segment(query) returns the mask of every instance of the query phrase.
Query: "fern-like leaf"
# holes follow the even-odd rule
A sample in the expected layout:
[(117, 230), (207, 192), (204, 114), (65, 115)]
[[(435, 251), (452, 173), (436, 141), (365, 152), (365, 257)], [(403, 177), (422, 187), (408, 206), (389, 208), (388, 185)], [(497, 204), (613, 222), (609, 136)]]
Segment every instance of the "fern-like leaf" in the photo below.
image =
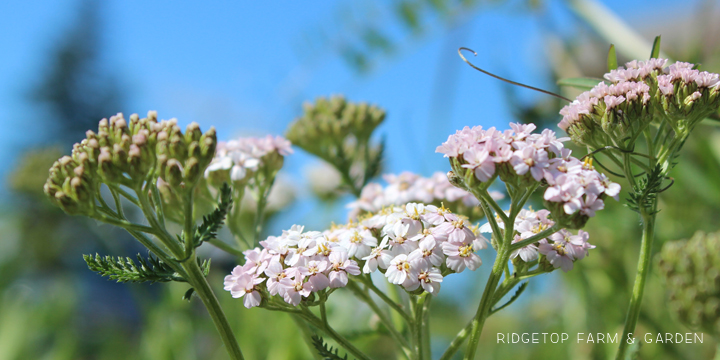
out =
[(633, 190), (629, 195), (627, 206), (634, 211), (639, 212), (643, 211), (651, 215), (658, 212), (654, 210), (654, 205), (657, 199), (657, 195), (661, 189), (662, 182), (664, 178), (662, 165), (658, 164), (651, 173), (647, 173), (643, 178), (639, 179)]
[(342, 358), (338, 353), (339, 349), (334, 349), (328, 345), (330, 344), (325, 343), (322, 337), (316, 335), (312, 335), (312, 342), (319, 354), (323, 360), (348, 360), (347, 354)]
[(503, 309), (511, 304), (517, 299), (518, 299), (527, 287), (528, 283), (527, 281), (523, 283), (522, 283), (516, 291), (514, 295), (504, 304), (498, 307), (491, 310), (489, 314), (493, 314)]
[(195, 239), (195, 247), (199, 246), (204, 242), (216, 238), (217, 234), (224, 222), (226, 217), (232, 206), (232, 188), (226, 183), (224, 183), (220, 191), (220, 200), (218, 206), (209, 214), (203, 217), (203, 221), (201, 225), (196, 228)]
[[(137, 262), (129, 257), (100, 256), (98, 253), (94, 256), (90, 255), (82, 255), (90, 270), (91, 270), (118, 282), (132, 282), (136, 283), (145, 282), (151, 282), (149, 283), (176, 281), (185, 282), (185, 280), (166, 263), (156, 258), (151, 255), (146, 259), (139, 254), (137, 256)], [(209, 267), (209, 263), (207, 260), (203, 265)]]

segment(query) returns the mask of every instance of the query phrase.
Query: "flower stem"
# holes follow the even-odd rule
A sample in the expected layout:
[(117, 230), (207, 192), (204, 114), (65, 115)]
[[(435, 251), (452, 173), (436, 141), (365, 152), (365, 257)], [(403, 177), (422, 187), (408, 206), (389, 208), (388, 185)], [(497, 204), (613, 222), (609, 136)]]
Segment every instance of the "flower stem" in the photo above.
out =
[(417, 354), (417, 360), (426, 360), (428, 355), (423, 351), (425, 350), (423, 338), (423, 316), (424, 304), (426, 297), (427, 293), (417, 296), (417, 300), (414, 307), (415, 313), (415, 328), (414, 332), (415, 338), (415, 350)]
[(272, 182), (265, 187), (261, 187), (258, 192), (257, 207), (256, 213), (253, 225), (253, 247), (257, 247), (260, 246), (260, 238), (262, 231), (265, 214), (266, 207), (269, 194), (269, 190), (272, 186)]
[(430, 331), (430, 322), (429, 309), (432, 298), (432, 294), (427, 294), (422, 308), (423, 314), (422, 322), (423, 340), (423, 344), (424, 348), (423, 351), (426, 355), (428, 359), (432, 358), (431, 340)]
[(219, 333), (231, 359), (236, 360), (243, 360), (244, 358), (233, 332), (227, 319), (216, 297), (197, 263), (194, 255), (183, 264), (183, 268), (187, 271), (188, 281), (193, 287), (207, 309)]
[(241, 250), (237, 249), (234, 247), (219, 239), (211, 238), (213, 239), (207, 240), (207, 242), (224, 251), (232, 255), (237, 257), (241, 257), (243, 254)]
[(410, 324), (413, 322), (412, 317), (398, 304), (390, 298), (383, 292), (376, 287), (372, 282), (372, 279), (365, 280), (365, 278), (360, 277), (361, 281), (392, 309), (402, 316), (404, 320), (405, 320)]
[(514, 231), (514, 219), (507, 222), (504, 235), (503, 246), (499, 247), (497, 256), (490, 275), (488, 279), (477, 311), (471, 323), (470, 339), (467, 348), (464, 359), (469, 360), (474, 359), (480, 337), (484, 323), (488, 316), (493, 303), (495, 292), (501, 277), (506, 266), (511, 252), (509, 244), (512, 240), (512, 235)]
[(460, 347), (465, 340), (470, 334), (473, 325), (473, 321), (470, 321), (456, 336), (451, 342), (448, 347), (439, 359), (440, 360), (450, 360)]
[(641, 246), (636, 277), (628, 311), (619, 348), (616, 356), (616, 360), (623, 360), (628, 347), (627, 339), (629, 334), (631, 335), (634, 331), (640, 314), (640, 308), (646, 281), (651, 263), (651, 256), (654, 237), (654, 231), (655, 215), (647, 213), (641, 210), (643, 229)]
[(329, 336), (338, 343), (338, 344), (357, 358), (361, 360), (371, 360), (368, 356), (354, 346), (346, 339), (335, 331), (332, 327), (326, 325), (316, 316), (307, 308), (303, 308), (301, 315), (305, 320), (309, 322)]
[(499, 253), (487, 282), (482, 298), (475, 316), (471, 324), (470, 338), (464, 359), (469, 360), (474, 359), (475, 354), (483, 326), (490, 309), (496, 288), (502, 275), (505, 265), (508, 260), (510, 252), (506, 249), (502, 249)]
[(388, 330), (393, 338), (397, 343), (409, 359), (411, 358), (409, 350), (410, 346), (407, 341), (396, 329), (391, 319), (379, 307), (366, 291), (363, 291), (354, 281), (350, 281), (347, 286), (358, 295), (358, 297), (370, 307), (372, 311), (376, 313), (378, 317)]

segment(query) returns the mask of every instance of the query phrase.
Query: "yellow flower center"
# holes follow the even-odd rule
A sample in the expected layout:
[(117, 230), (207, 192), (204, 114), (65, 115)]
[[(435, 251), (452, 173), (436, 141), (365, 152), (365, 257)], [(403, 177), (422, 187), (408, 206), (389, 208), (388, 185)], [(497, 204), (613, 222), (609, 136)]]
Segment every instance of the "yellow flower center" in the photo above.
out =
[(470, 245), (468, 245), (462, 246), (458, 248), (459, 254), (462, 257), (466, 257), (470, 256), (471, 253), (473, 253), (473, 248), (472, 244)]

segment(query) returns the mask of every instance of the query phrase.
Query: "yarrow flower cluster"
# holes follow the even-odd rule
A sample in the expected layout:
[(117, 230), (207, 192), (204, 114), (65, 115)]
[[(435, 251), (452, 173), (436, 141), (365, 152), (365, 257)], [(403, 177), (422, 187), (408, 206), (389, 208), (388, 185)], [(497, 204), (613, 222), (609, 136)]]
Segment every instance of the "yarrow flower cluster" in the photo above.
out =
[(465, 187), (485, 189), (498, 175), (504, 182), (520, 188), (528, 187), (538, 183), (548, 185), (544, 195), (545, 205), (552, 213), (555, 220), (565, 227), (574, 229), (581, 228), (596, 211), (604, 208), (603, 200), (607, 195), (617, 199), (621, 187), (595, 170), (590, 159), (584, 162), (571, 156), (571, 151), (562, 144), (570, 138), (556, 138), (554, 131), (546, 129), (540, 134), (534, 133), (535, 125), (510, 124), (512, 129), (501, 132), (493, 127), (484, 131), (480, 125), (472, 128), (466, 127), (450, 136), (436, 151), (449, 157), (454, 173), (462, 178)]
[[(587, 254), (589, 250), (596, 247), (588, 243), (589, 233), (579, 229), (576, 235), (565, 229), (561, 229), (557, 232), (526, 246), (511, 252), (510, 259), (520, 258), (523, 262), (527, 263), (537, 260), (549, 262), (555, 269), (560, 268), (566, 272), (573, 268), (574, 261), (583, 259)], [(549, 218), (551, 212), (545, 209), (537, 211), (530, 209), (521, 209), (514, 222), (514, 238), (512, 243), (516, 243), (530, 238), (543, 231), (553, 227), (556, 223)], [(480, 231), (484, 233), (492, 233), (492, 226), (488, 223), (480, 227)], [(504, 228), (502, 221), (498, 216), (497, 221), (499, 227)], [(539, 259), (541, 254), (543, 258)]]
[[(390, 206), (399, 206), (410, 202), (433, 203), (440, 204), (441, 202), (446, 205), (457, 202), (468, 208), (476, 207), (480, 202), (468, 191), (455, 187), (449, 182), (445, 173), (437, 172), (428, 178), (409, 172), (404, 172), (399, 174), (386, 174), (382, 176), (388, 185), (384, 187), (378, 183), (369, 183), (363, 188), (359, 199), (347, 205), (351, 210), (349, 217), (354, 219), (363, 212), (373, 213)], [(503, 194), (492, 190), (491, 195), (496, 201), (505, 198)]]
[(87, 131), (86, 138), (73, 146), (72, 155), (60, 158), (50, 170), (50, 175), (44, 187), (45, 192), (51, 201), (70, 214), (82, 214), (91, 216), (95, 213), (97, 196), (101, 182), (115, 187), (120, 185), (134, 189), (148, 181), (160, 183), (179, 192), (190, 191), (202, 176), (204, 170), (212, 160), (216, 146), (216, 135), (213, 127), (203, 134), (196, 122), (188, 125), (184, 134), (175, 119), (158, 121), (156, 112), (150, 111), (146, 118), (141, 119), (134, 113), (127, 122), (121, 113), (106, 119), (102, 119), (99, 124), (98, 132)]
[(248, 308), (261, 305), (262, 299), (278, 295), (294, 307), (304, 300), (311, 301), (314, 293), (347, 286), (350, 275), (369, 274), (378, 271), (383, 272), (390, 283), (402, 286), (407, 291), (424, 291), (437, 295), (444, 276), (467, 269), (476, 270), (481, 264), (481, 258), (474, 252), (487, 247), (486, 239), (474, 231), (464, 218), (452, 213), (447, 208), (410, 202), (404, 206), (386, 208), (376, 214), (364, 217), (360, 222), (342, 226), (336, 226), (323, 232), (307, 231), (301, 226), (295, 225), (278, 237), (272, 236), (261, 242), (262, 248), (257, 248), (244, 252), (246, 265), (236, 267), (225, 279), (225, 290), (230, 291), (234, 298), (245, 297), (244, 304)]
[(665, 67), (669, 60), (654, 58), (646, 62), (635, 60), (604, 75), (608, 83), (602, 82), (590, 90), (579, 95), (576, 100), (559, 111), (563, 118), (558, 126), (569, 134), (576, 143), (598, 148), (606, 144), (614, 144), (621, 147), (632, 147), (632, 142), (626, 144), (626, 140), (634, 140), (650, 122), (668, 120), (677, 130), (692, 129), (693, 125), (717, 109), (720, 104), (720, 80), (718, 74), (693, 69), (693, 64), (681, 62)]
[(275, 169), (281, 168), (283, 163), (283, 157), (293, 153), (290, 142), (283, 137), (267, 135), (263, 138), (241, 138), (225, 142), (218, 143), (215, 157), (205, 171), (205, 178), (211, 179), (214, 184), (229, 180), (235, 183), (239, 182), (246, 183), (259, 168), (268, 167)]

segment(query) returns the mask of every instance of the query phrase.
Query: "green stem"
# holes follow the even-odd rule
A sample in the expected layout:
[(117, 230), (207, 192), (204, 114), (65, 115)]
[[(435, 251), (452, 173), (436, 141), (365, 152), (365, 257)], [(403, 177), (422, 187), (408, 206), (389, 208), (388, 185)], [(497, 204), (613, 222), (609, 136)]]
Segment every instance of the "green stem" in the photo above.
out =
[(362, 188), (358, 188), (355, 182), (352, 178), (349, 173), (349, 168), (347, 169), (342, 168), (344, 169), (336, 168), (339, 170), (342, 179), (349, 188), (351, 192), (355, 197), (355, 198), (359, 198), (361, 194)]
[(422, 325), (423, 337), (423, 351), (429, 359), (432, 357), (431, 341), (430, 326), (430, 314), (429, 310), (430, 306), (430, 303), (433, 298), (431, 294), (427, 294), (424, 302), (422, 311), (423, 311)]
[(555, 225), (551, 227), (536, 234), (531, 237), (515, 243), (512, 243), (510, 247), (510, 251), (516, 250), (541, 240), (555, 233), (560, 230), (560, 226)]
[(193, 257), (192, 255), (195, 249), (195, 224), (193, 210), (193, 192), (191, 189), (186, 195), (184, 201), (184, 230), (185, 254), (185, 258)]
[(448, 347), (439, 359), (440, 360), (450, 360), (453, 356), (459, 349), (462, 344), (465, 340), (470, 334), (472, 329), (474, 320), (471, 320), (456, 336), (451, 342)]
[(187, 274), (185, 270), (164, 251), (159, 247), (150, 239), (141, 232), (129, 229), (125, 229), (151, 252), (161, 260), (167, 264), (176, 271), (184, 278), (187, 279)]
[(316, 327), (321, 330), (328, 336), (329, 336), (338, 343), (338, 344), (357, 358), (361, 360), (371, 360), (368, 356), (354, 346), (346, 339), (335, 331), (332, 327), (326, 325), (316, 316), (306, 308), (303, 308), (301, 315), (305, 320), (309, 322)]
[(209, 313), (219, 333), (231, 359), (236, 360), (240, 360), (244, 359), (236, 338), (224, 313), (216, 297), (203, 274), (194, 255), (183, 264), (183, 268), (187, 271), (188, 281), (195, 289), (195, 293), (199, 296)]
[(176, 241), (167, 231), (166, 228), (159, 223), (148, 200), (147, 195), (140, 185), (135, 191), (143, 214), (150, 224), (154, 229), (153, 233), (171, 252), (177, 259), (182, 258), (184, 253), (181, 244)]
[(259, 195), (257, 201), (257, 209), (256, 214), (253, 225), (254, 236), (253, 237), (253, 247), (258, 247), (259, 245), (263, 224), (265, 214), (265, 210), (267, 203), (268, 193), (269, 193), (268, 189), (272, 187), (271, 183), (268, 187), (262, 187), (258, 193)]
[[(491, 243), (493, 239), (498, 240), (502, 234), (502, 229), (500, 229), (498, 224), (490, 209), (488, 204), (483, 199), (479, 199), (480, 204), (491, 226), (493, 233), (491, 237)], [(498, 243), (496, 247), (498, 252), (502, 245), (502, 244)]]
[(418, 296), (415, 306), (415, 329), (414, 333), (416, 338), (415, 343), (415, 349), (417, 353), (417, 360), (427, 360), (431, 355), (427, 349), (426, 343), (429, 343), (429, 338), (426, 337), (427, 332), (425, 320), (425, 312), (427, 311), (426, 302), (430, 302), (428, 298), (432, 295), (425, 292)]
[(496, 212), (498, 217), (502, 220), (505, 225), (510, 221), (508, 216), (497, 203), (489, 194), (486, 189), (481, 192), (474, 189), (473, 188), (472, 192), (475, 197), (482, 201), (483, 200)]
[(133, 223), (126, 220), (120, 219), (116, 217), (104, 215), (94, 215), (90, 217), (102, 222), (120, 227), (125, 229), (130, 230), (147, 233), (154, 234), (156, 233), (155, 228)]
[(361, 281), (392, 309), (402, 316), (404, 320), (408, 321), (408, 324), (412, 324), (413, 320), (412, 318), (401, 306), (391, 299), (383, 292), (379, 289), (373, 284), (371, 279), (367, 280), (361, 277), (360, 276)]
[(636, 182), (632, 171), (632, 165), (631, 154), (629, 153), (623, 153), (623, 170), (628, 181), (633, 188), (636, 186)]
[(223, 241), (218, 239), (213, 238), (207, 241), (208, 242), (218, 248), (234, 256), (240, 257), (244, 255), (243, 254), (241, 250), (237, 249)]
[(164, 227), (165, 225), (165, 216), (164, 207), (159, 190), (157, 186), (157, 180), (151, 185), (151, 193), (153, 197), (153, 201), (155, 204), (155, 210), (160, 224)]
[[(509, 259), (510, 253), (510, 244), (514, 230), (514, 223), (510, 221), (505, 223), (505, 230), (503, 244), (498, 251), (497, 257), (488, 280), (476, 313), (471, 323), (472, 324), (470, 338), (464, 358), (466, 360), (470, 360), (474, 359), (483, 326), (488, 316), (494, 300), (494, 295), (501, 277)], [(515, 213), (516, 204), (511, 204), (511, 213)]]
[(637, 271), (631, 299), (619, 348), (616, 356), (616, 360), (625, 360), (628, 345), (627, 340), (629, 333), (630, 335), (634, 332), (640, 313), (640, 308), (645, 285), (648, 275), (651, 262), (651, 256), (654, 237), (654, 229), (655, 215), (651, 215), (647, 213), (641, 207), (641, 213), (643, 224), (643, 228), (642, 239)]
[[(312, 354), (314, 358), (320, 360), (320, 355), (318, 354), (312, 341), (312, 336), (314, 335), (312, 331), (306, 323), (304, 322), (302, 317), (295, 313), (290, 313), (290, 316), (293, 320), (302, 333), (303, 339), (308, 347), (310, 354)], [(268, 310), (274, 310), (273, 308)]]
[(115, 191), (137, 206), (140, 206), (138, 199), (131, 195), (125, 191), (119, 186), (112, 184), (106, 184), (109, 188)]
[(409, 350), (410, 346), (407, 341), (396, 329), (392, 321), (372, 299), (368, 293), (360, 288), (355, 281), (350, 281), (347, 286), (360, 297), (359, 298), (369, 306), (374, 313), (376, 313), (380, 320), (385, 326), (408, 358), (412, 358)]

